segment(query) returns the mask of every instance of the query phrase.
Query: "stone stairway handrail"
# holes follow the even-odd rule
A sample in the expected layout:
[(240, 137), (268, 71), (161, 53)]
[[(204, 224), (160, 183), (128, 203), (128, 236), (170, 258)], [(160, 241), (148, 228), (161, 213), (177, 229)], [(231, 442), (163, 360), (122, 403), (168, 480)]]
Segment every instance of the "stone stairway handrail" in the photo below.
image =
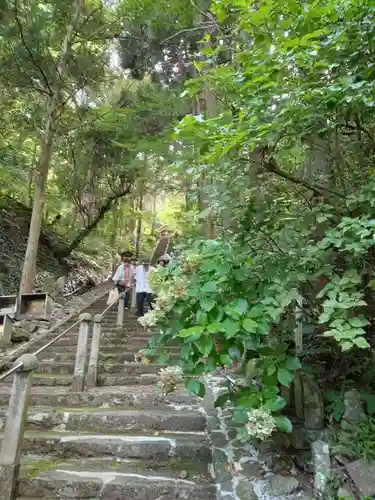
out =
[(0, 500), (15, 500), (19, 469), (20, 449), (23, 438), (30, 391), (32, 384), (33, 375), (39, 364), (37, 356), (64, 336), (71, 330), (79, 325), (79, 331), (77, 345), (76, 358), (72, 383), (72, 392), (82, 392), (84, 388), (85, 371), (87, 356), (87, 349), (89, 330), (92, 317), (90, 313), (82, 313), (78, 320), (33, 354), (25, 354), (19, 357), (12, 368), (0, 376), (0, 382), (12, 374), (14, 375), (6, 421), (3, 434), (3, 439), (0, 452)]
[[(66, 329), (60, 334), (53, 339), (35, 352), (32, 356), (37, 356), (47, 348), (52, 345), (57, 341), (64, 336), (83, 321), (84, 320), (80, 317), (79, 319)], [(0, 381), (4, 380), (5, 379), (10, 375), (18, 370), (22, 369), (24, 366), (23, 362), (19, 362), (21, 363), (18, 363), (9, 370), (1, 375), (0, 376)]]

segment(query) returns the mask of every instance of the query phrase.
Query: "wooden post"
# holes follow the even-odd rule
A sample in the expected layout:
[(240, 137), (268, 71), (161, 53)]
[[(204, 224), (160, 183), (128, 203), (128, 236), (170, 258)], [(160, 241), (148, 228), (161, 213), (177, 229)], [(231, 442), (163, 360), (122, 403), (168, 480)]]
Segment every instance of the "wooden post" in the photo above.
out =
[(125, 297), (124, 293), (121, 293), (119, 298), (118, 305), (118, 310), (116, 326), (118, 327), (122, 327), (123, 326), (124, 318)]
[(25, 354), (16, 361), (15, 365), (23, 363), (22, 367), (14, 373), (14, 377), (8, 410), (0, 456), (0, 496), (1, 500), (14, 500), (16, 497), (16, 488), (18, 479), (20, 464), (20, 451), (23, 439), (24, 425), (26, 418), (29, 395), (32, 379), (33, 370), (37, 367), (38, 363), (36, 356), (29, 354)]
[(86, 382), (88, 388), (92, 388), (97, 386), (98, 371), (99, 363), (100, 344), (101, 334), (101, 323), (103, 318), (101, 314), (96, 314), (93, 318), (94, 325), (93, 328), (93, 334), (91, 344), (91, 350), (90, 354), (88, 370)]
[(88, 346), (88, 338), (90, 323), (93, 317), (88, 313), (82, 313), (79, 318), (81, 322), (79, 326), (79, 331), (76, 355), (76, 358), (74, 372), (72, 383), (72, 391), (77, 392), (82, 392), (84, 388), (84, 382), (87, 362)]

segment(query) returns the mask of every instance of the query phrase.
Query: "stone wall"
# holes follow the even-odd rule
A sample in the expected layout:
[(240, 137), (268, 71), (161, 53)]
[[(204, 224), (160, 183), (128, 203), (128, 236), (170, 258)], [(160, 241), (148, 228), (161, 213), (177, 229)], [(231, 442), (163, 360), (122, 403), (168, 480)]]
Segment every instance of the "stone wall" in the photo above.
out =
[(206, 393), (204, 405), (207, 416), (208, 431), (212, 444), (212, 474), (217, 484), (217, 500), (309, 500), (313, 499), (312, 492), (311, 475), (305, 474), (295, 467), (292, 455), (283, 447), (286, 437), (283, 433), (275, 434), (272, 440), (263, 443), (255, 442), (244, 443), (238, 440), (236, 428), (231, 421), (233, 411), (229, 409), (214, 408), (214, 401), (218, 395), (225, 387), (226, 379), (218, 376), (206, 377)]

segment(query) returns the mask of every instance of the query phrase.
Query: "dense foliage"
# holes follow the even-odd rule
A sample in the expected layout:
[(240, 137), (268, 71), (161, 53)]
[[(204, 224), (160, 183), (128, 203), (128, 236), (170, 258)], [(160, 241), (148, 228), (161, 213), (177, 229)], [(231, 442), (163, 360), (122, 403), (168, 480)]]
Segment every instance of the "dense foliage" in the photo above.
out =
[[(185, 117), (176, 128), (175, 137), (185, 155), (177, 158), (174, 168), (183, 177), (188, 171), (190, 187), (197, 194), (193, 204), (200, 220), (214, 227), (214, 241), (188, 240), (175, 264), (156, 280), (157, 308), (143, 320), (146, 325), (158, 325), (163, 333), (154, 340), (160, 346), (174, 344), (181, 346), (179, 363), (188, 377), (189, 389), (202, 396), (204, 388), (196, 376), (240, 363), (247, 365), (245, 384), (239, 388), (229, 384), (229, 391), (216, 402), (222, 406), (228, 398), (236, 403), (238, 421), (251, 422), (250, 408), (279, 413), (285, 404), (280, 391), (283, 386), (290, 387), (294, 371), (302, 368), (316, 374), (324, 386), (368, 385), (372, 369), (374, 232), (375, 185), (373, 180), (374, 142), (374, 74), (370, 57), (374, 34), (372, 23), (374, 8), (370, 2), (331, 1), (327, 2), (263, 1), (250, 10), (248, 2), (217, 0), (212, 3), (210, 14), (216, 19), (215, 29), (207, 34), (196, 66), (199, 74), (187, 83), (187, 93), (195, 99), (204, 95), (204, 105), (200, 112)], [(290, 426), (286, 420), (275, 415), (278, 427), (288, 430)], [(155, 354), (155, 344), (148, 353)], [(244, 434), (251, 432), (245, 425)]]

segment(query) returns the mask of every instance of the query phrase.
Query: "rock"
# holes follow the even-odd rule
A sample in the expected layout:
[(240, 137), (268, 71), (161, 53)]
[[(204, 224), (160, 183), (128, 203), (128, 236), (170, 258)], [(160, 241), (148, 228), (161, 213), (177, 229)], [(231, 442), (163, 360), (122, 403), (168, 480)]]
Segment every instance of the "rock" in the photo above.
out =
[(252, 482), (248, 479), (244, 478), (240, 478), (237, 485), (236, 490), (236, 494), (238, 499), (241, 500), (258, 500), (258, 497), (254, 491), (254, 488)]
[(303, 420), (304, 418), (304, 409), (303, 386), (302, 375), (300, 372), (296, 372), (294, 377), (293, 388), (294, 405), (295, 407), (296, 415), (299, 420)]
[(307, 429), (322, 429), (324, 426), (324, 405), (322, 395), (319, 387), (311, 375), (307, 374), (302, 374), (303, 394), (304, 416), (304, 427)]
[(293, 477), (287, 477), (278, 475), (272, 477), (269, 482), (266, 488), (268, 493), (269, 494), (277, 498), (293, 493), (294, 490), (298, 488), (299, 482)]
[(293, 460), (292, 456), (285, 453), (272, 453), (266, 461), (266, 467), (274, 473), (277, 474), (284, 472), (290, 472), (293, 467)]
[(296, 454), (294, 458), (294, 460), (296, 464), (299, 468), (305, 472), (309, 473), (313, 473), (314, 471), (314, 462), (312, 456), (311, 450), (299, 450)]
[(187, 479), (188, 475), (188, 472), (186, 470), (182, 470), (179, 474), (179, 478), (182, 479)]
[(29, 341), (30, 337), (30, 333), (19, 327), (15, 325), (14, 324), (12, 329), (11, 336), (11, 341), (14, 343), (18, 343), (25, 342)]
[(22, 328), (31, 334), (35, 333), (38, 329), (38, 325), (36, 324), (31, 321), (24, 321), (26, 322), (22, 322)]
[(354, 498), (353, 494), (346, 489), (347, 488), (340, 487), (337, 492), (337, 496), (339, 500), (344, 499), (354, 499)]
[(363, 458), (346, 465), (346, 469), (351, 478), (363, 495), (368, 496), (375, 496), (375, 462), (369, 462)]
[(313, 442), (318, 440), (329, 441), (329, 433), (327, 429), (318, 429), (320, 430), (306, 429), (300, 425), (294, 425), (291, 434), (289, 435), (290, 439), (290, 443), (292, 447), (298, 450), (310, 450)]
[(320, 440), (312, 443), (311, 450), (312, 448), (312, 457), (314, 465), (314, 486), (315, 492), (318, 497), (325, 497), (328, 482), (331, 476), (331, 468), (329, 448), (328, 444), (325, 442)]
[(366, 418), (361, 399), (359, 392), (355, 389), (345, 392), (344, 399), (345, 411), (342, 419), (341, 426), (342, 430), (348, 430)]

